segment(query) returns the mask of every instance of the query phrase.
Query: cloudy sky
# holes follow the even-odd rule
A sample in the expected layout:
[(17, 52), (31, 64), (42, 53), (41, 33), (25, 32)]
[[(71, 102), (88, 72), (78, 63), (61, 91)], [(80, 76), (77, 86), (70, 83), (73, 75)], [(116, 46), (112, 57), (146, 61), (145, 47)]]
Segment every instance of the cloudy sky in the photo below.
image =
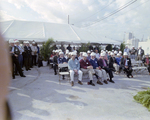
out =
[[(69, 16), (69, 23), (87, 30), (98, 36), (101, 36), (113, 39), (114, 40), (123, 40), (125, 34), (129, 32), (132, 32), (136, 38), (142, 39), (142, 38), (146, 39), (150, 34), (150, 0), (0, 0), (0, 17), (1, 21), (12, 20), (38, 21), (47, 22), (61, 23), (66, 24), (68, 23), (68, 14)], [(128, 5), (129, 5), (129, 6), (124, 9), (123, 8)], [(134, 3), (130, 5), (128, 4), (132, 3), (133, 1)], [(118, 13), (114, 14), (117, 11), (119, 11)], [(121, 11), (118, 10), (122, 9)]]

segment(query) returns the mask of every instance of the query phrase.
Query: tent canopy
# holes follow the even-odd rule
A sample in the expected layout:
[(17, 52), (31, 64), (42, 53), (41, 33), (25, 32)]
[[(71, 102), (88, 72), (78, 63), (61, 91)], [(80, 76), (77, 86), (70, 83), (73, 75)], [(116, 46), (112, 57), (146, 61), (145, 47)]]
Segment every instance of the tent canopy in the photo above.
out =
[(88, 31), (84, 29), (79, 28), (72, 25), (66, 24), (51, 23), (45, 22), (24, 21), (13, 20), (9, 21), (0, 22), (1, 24), (1, 32), (4, 37), (8, 40), (9, 39), (27, 40), (31, 41), (34, 40), (38, 42), (43, 42), (47, 40), (49, 38), (53, 38), (54, 40), (55, 41), (60, 42), (64, 42), (81, 43), (85, 43), (89, 42), (94, 43), (105, 43), (116, 44), (120, 44), (120, 42), (109, 39), (106, 40), (106, 38), (99, 38), (92, 34)]

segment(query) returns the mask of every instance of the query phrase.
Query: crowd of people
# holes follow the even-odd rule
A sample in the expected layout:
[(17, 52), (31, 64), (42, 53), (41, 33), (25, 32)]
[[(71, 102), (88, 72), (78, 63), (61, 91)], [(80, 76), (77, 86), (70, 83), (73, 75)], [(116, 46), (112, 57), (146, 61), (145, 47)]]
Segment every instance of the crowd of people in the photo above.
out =
[[(96, 76), (97, 80), (97, 84), (102, 85), (103, 85), (103, 81), (106, 84), (108, 84), (108, 81), (112, 83), (115, 83), (113, 79), (114, 75), (112, 74), (121, 74), (119, 73), (123, 71), (123, 73), (125, 73), (128, 78), (133, 78), (132, 71), (132, 64), (131, 59), (138, 60), (142, 60), (145, 66), (147, 66), (149, 74), (150, 76), (150, 61), (149, 54), (144, 55), (144, 51), (141, 46), (140, 46), (138, 50), (136, 50), (133, 46), (132, 49), (130, 49), (126, 46), (122, 55), (122, 51), (116, 50), (109, 51), (107, 50), (101, 50), (100, 54), (98, 51), (100, 51), (97, 49), (89, 50), (86, 52), (82, 52), (78, 53), (76, 50), (72, 50), (71, 52), (71, 47), (69, 46), (64, 52), (60, 49), (53, 50), (53, 52), (51, 56), (53, 64), (54, 74), (57, 75), (57, 69), (59, 64), (68, 64), (68, 67), (66, 68), (60, 69), (60, 71), (69, 71), (70, 75), (71, 82), (71, 86), (74, 86), (74, 75), (78, 75), (78, 82), (81, 86), (83, 84), (82, 81), (82, 76), (87, 73), (89, 76), (89, 80), (88, 85), (96, 86), (95, 85), (93, 82), (93, 76)], [(62, 79), (66, 79), (64, 75)]]
[(23, 72), (23, 68), (24, 66), (26, 71), (31, 70), (32, 67), (37, 65), (39, 52), (39, 48), (35, 42), (32, 42), (32, 46), (31, 47), (29, 41), (24, 41), (22, 46), (21, 46), (19, 41), (18, 40), (14, 40), (12, 39), (10, 40), (9, 41), (9, 45), (10, 43), (9, 50), (11, 58), (12, 66), (12, 78), (15, 79), (16, 74), (17, 76), (20, 75), (22, 77), (26, 77)]

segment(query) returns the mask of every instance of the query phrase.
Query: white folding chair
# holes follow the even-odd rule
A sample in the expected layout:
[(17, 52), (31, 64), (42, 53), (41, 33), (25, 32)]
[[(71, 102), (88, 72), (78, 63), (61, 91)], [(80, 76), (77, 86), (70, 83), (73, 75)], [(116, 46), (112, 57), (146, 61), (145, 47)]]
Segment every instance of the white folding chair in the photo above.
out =
[(59, 80), (59, 84), (61, 80), (60, 81), (61, 76), (66, 75), (64, 76), (68, 76), (68, 80), (70, 81), (70, 75), (69, 71), (64, 71), (66, 72), (61, 71), (60, 73), (60, 69), (67, 67), (68, 67), (68, 64), (66, 63), (64, 64), (58, 64), (58, 70)]

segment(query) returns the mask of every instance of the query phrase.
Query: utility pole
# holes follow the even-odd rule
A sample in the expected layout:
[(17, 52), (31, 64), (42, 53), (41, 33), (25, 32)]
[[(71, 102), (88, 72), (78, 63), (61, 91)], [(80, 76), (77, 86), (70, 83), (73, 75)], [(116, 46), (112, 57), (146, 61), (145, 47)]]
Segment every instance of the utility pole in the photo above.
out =
[(69, 23), (69, 14), (68, 16), (68, 25)]

